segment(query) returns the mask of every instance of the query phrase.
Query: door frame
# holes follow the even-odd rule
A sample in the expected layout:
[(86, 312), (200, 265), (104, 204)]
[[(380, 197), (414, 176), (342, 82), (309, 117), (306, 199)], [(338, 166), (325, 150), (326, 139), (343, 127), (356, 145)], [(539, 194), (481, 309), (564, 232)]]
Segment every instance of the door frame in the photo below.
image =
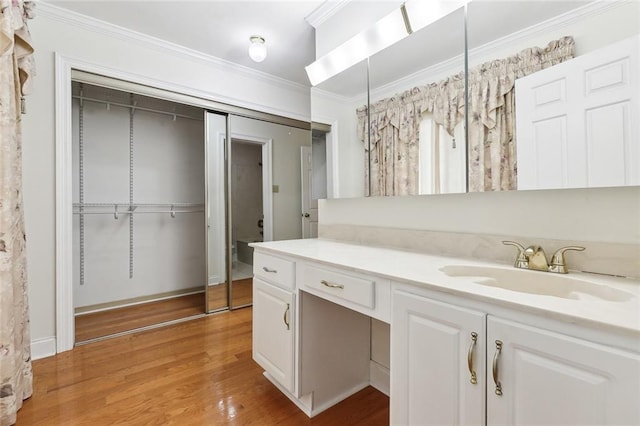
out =
[[(205, 109), (216, 109), (217, 102), (212, 100), (210, 93), (160, 80), (139, 75), (93, 63), (81, 59), (65, 56), (55, 51), (54, 55), (55, 149), (55, 306), (56, 354), (73, 349), (75, 342), (75, 322), (73, 296), (73, 170), (72, 143), (72, 70), (94, 74), (143, 86), (165, 92), (179, 95), (183, 102)], [(243, 108), (234, 108), (220, 103), (220, 112), (232, 113), (230, 109), (259, 117), (273, 118), (275, 123), (292, 125), (301, 121), (290, 119), (277, 120), (278, 116), (267, 113), (259, 113)], [(269, 225), (269, 235), (265, 229), (264, 241), (273, 238), (273, 219), (271, 214), (270, 220), (265, 222), (265, 227)], [(269, 170), (268, 182), (269, 194), (269, 212), (272, 213), (271, 175)], [(271, 143), (269, 143), (267, 155), (271, 167)], [(243, 135), (242, 138), (258, 139), (264, 142), (265, 138), (259, 138)]]
[[(240, 141), (262, 146), (262, 185), (263, 207), (263, 241), (273, 241), (273, 202), (272, 179), (272, 149), (273, 139), (254, 135), (243, 134), (235, 132), (231, 129), (230, 145), (236, 141)], [(231, 146), (229, 146), (229, 160), (230, 166), (229, 173), (231, 173), (232, 164), (231, 151)], [(232, 222), (231, 217), (229, 227), (231, 228)], [(232, 213), (230, 204), (230, 213)]]

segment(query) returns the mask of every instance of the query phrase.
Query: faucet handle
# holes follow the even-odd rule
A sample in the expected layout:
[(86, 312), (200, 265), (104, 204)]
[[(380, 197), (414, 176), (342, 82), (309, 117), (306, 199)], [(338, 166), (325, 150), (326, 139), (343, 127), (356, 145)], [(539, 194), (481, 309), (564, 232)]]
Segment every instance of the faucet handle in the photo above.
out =
[(514, 241), (501, 241), (505, 245), (509, 245), (514, 246), (518, 248), (519, 252), (514, 264), (515, 268), (528, 268), (528, 259), (524, 252), (525, 252), (525, 247), (519, 243)]
[(549, 267), (549, 271), (552, 272), (565, 274), (568, 273), (566, 262), (564, 255), (565, 252), (570, 250), (577, 251), (584, 251), (586, 247), (576, 246), (569, 246), (558, 249), (553, 255)]

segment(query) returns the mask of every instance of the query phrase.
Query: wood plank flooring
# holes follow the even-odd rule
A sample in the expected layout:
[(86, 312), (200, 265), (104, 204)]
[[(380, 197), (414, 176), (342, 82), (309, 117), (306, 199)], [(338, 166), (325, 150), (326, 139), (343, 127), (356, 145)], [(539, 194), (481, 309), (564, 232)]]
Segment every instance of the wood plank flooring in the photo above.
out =
[(251, 358), (252, 308), (244, 308), (161, 328), (88, 344), (46, 359), (34, 361), (34, 394), (18, 413), (17, 425), (273, 425), (388, 425), (389, 413), (388, 397), (369, 387), (312, 419), (307, 418), (299, 409), (262, 376), (262, 370)]
[[(252, 304), (252, 284), (253, 278), (245, 278), (247, 279), (234, 280), (232, 283), (232, 306), (235, 308)], [(228, 307), (228, 295), (227, 286), (223, 284), (209, 286), (207, 296), (209, 300), (209, 309), (214, 310)]]
[(79, 315), (75, 317), (75, 341), (80, 342), (138, 328), (201, 314), (205, 313), (205, 296), (202, 292), (183, 296), (125, 307), (112, 309), (93, 313)]

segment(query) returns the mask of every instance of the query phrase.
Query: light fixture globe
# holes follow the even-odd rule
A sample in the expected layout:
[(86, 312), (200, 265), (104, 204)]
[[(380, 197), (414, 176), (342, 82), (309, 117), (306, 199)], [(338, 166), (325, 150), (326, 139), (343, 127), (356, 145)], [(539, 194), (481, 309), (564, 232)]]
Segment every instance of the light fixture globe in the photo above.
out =
[(267, 54), (267, 50), (265, 44), (265, 39), (260, 36), (251, 36), (250, 39), (251, 43), (249, 47), (249, 55), (252, 60), (256, 62), (262, 62), (266, 58)]

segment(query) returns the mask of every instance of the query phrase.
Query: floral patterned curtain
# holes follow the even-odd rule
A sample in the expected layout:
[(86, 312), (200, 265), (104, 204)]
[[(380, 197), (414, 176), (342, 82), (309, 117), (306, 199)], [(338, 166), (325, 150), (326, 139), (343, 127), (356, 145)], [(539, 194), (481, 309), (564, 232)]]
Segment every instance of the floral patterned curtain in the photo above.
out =
[[(516, 156), (514, 140), (515, 124), (514, 118), (515, 100), (513, 90), (516, 79), (572, 58), (574, 53), (574, 39), (569, 36), (551, 42), (544, 48), (528, 48), (513, 56), (485, 63), (469, 71), (469, 136), (470, 140), (469, 183), (470, 191), (481, 191), (507, 189), (516, 189)], [(430, 113), (435, 123), (440, 124), (453, 138), (455, 126), (464, 120), (464, 73), (459, 73), (438, 83), (416, 87), (395, 96), (371, 104), (371, 153), (367, 144), (367, 107), (361, 107), (357, 111), (359, 137), (365, 143), (365, 182), (368, 182), (368, 164), (371, 159), (372, 191), (365, 190), (367, 195), (401, 195), (418, 193), (418, 170), (419, 126), (425, 115)]]
[(503, 190), (512, 190), (517, 188), (517, 175), (515, 129), (515, 96), (514, 92), (515, 80), (543, 69), (565, 61), (574, 57), (575, 42), (571, 36), (550, 42), (545, 48), (534, 47), (526, 49), (513, 56), (488, 62), (470, 71), (469, 76), (469, 190), (473, 192)]
[(32, 3), (15, 0), (0, 0), (0, 209), (0, 425), (10, 425), (16, 423), (16, 412), (22, 405), (22, 401), (32, 395), (32, 379), (25, 256), (25, 238), (22, 203), (21, 114), (23, 107), (23, 96), (29, 92), (34, 71), (33, 50), (25, 20), (32, 17)]

